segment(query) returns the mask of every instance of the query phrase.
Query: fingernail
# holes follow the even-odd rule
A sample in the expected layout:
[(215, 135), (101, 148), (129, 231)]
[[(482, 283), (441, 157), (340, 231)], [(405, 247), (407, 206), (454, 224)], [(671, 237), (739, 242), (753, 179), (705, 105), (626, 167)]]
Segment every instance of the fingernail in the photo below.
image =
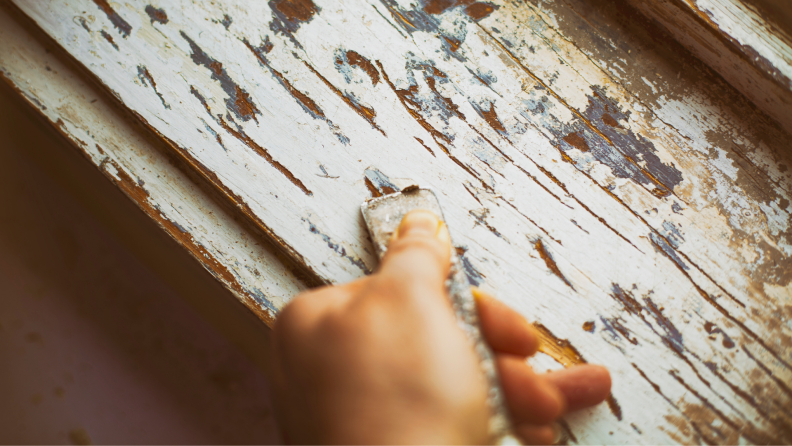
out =
[(562, 427), (559, 423), (553, 423), (552, 428), (554, 432), (554, 438), (552, 444), (556, 445), (566, 443), (566, 436), (564, 431)]
[(443, 224), (440, 220), (433, 212), (426, 210), (416, 210), (410, 212), (404, 216), (397, 230), (397, 237), (403, 237), (409, 235), (436, 237), (442, 229)]
[(473, 296), (476, 301), (477, 302), (481, 302), (487, 299), (489, 296), (486, 295), (482, 290), (475, 286), (471, 286), (470, 289)]

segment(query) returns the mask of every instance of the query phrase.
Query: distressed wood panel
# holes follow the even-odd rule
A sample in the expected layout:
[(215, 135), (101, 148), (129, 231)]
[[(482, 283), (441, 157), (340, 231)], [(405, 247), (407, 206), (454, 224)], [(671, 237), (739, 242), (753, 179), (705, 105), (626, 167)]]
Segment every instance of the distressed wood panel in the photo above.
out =
[[(550, 356), (562, 366), (586, 360), (608, 364), (614, 372), (615, 391), (608, 405), (568, 418), (571, 437), (575, 442), (737, 442), (790, 441), (792, 310), (790, 303), (790, 137), (764, 116), (739, 110), (745, 100), (690, 58), (658, 52), (641, 35), (598, 14), (613, 4), (477, 3), (340, 2), (200, 3), (19, 2), (14, 2), (96, 77), (101, 83), (271, 237), (325, 281), (346, 281), (371, 271), (375, 261), (357, 210), (361, 200), (415, 181), (437, 191), (472, 282), (485, 286), (539, 324), (548, 339), (558, 339), (536, 363), (550, 366)], [(680, 61), (692, 69), (666, 75)]]
[(159, 149), (108, 100), (105, 93), (89, 83), (71, 66), (51, 53), (50, 49), (41, 44), (2, 8), (0, 8), (0, 76), (65, 137), (74, 144), (87, 159), (118, 187), (167, 233), (189, 252), (219, 281), (235, 294), (238, 299), (268, 324), (275, 314), (273, 309), (307, 287), (290, 270), (282, 264), (274, 253), (203, 190), (197, 186)]
[(789, 35), (792, 34), (792, 4), (785, 0), (745, 0), (745, 4), (749, 5), (761, 16), (768, 22), (780, 28)]
[(792, 39), (779, 27), (741, 0), (628, 0), (643, 13), (656, 20), (663, 26), (680, 42), (712, 67), (760, 108), (772, 116), (790, 132), (792, 127)]

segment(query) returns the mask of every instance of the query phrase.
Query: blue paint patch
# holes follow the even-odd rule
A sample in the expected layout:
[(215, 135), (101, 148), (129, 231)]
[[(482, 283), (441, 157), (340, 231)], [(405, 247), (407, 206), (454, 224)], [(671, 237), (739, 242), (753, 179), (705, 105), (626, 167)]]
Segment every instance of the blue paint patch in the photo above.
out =
[(662, 225), (663, 229), (662, 234), (675, 249), (678, 249), (681, 243), (684, 242), (684, 238), (681, 234), (677, 228), (672, 222), (664, 221)]
[(661, 198), (672, 194), (674, 187), (682, 181), (682, 174), (675, 166), (662, 163), (653, 144), (642, 136), (634, 133), (619, 122), (628, 120), (628, 115), (622, 112), (606, 95), (604, 89), (593, 85), (587, 108), (579, 113), (581, 117), (573, 119), (570, 123), (562, 122), (555, 116), (547, 112), (550, 103), (545, 93), (548, 89), (539, 83), (530, 93), (533, 97), (522, 101), (525, 110), (520, 113), (525, 118), (548, 131), (553, 137), (555, 146), (565, 153), (575, 150), (585, 153), (610, 168), (614, 175), (620, 178), (626, 178), (644, 186), (653, 194)]
[(364, 171), (364, 175), (369, 182), (375, 187), (380, 194), (384, 195), (398, 192), (402, 189), (392, 183), (388, 177), (377, 169), (369, 167)]
[(247, 290), (252, 296), (256, 302), (264, 306), (268, 309), (274, 314), (278, 314), (278, 310), (273, 304), (261, 290), (257, 288), (248, 288)]
[(617, 123), (621, 121), (627, 121), (629, 117), (619, 109), (615, 102), (608, 98), (604, 89), (597, 86), (592, 86), (593, 95), (589, 96), (589, 105), (583, 114), (596, 128), (602, 132), (623, 155), (630, 158), (636, 162), (642, 162), (645, 166), (644, 176), (651, 175), (650, 182), (659, 184), (672, 192), (674, 187), (683, 181), (681, 172), (673, 164), (669, 165), (661, 161), (653, 144), (642, 136), (634, 134), (631, 130), (624, 128)]
[(648, 297), (644, 299), (647, 305), (647, 309), (652, 315), (665, 333), (665, 336), (662, 336), (663, 342), (682, 357), (685, 349), (683, 342), (683, 336), (666, 316), (662, 314), (662, 310)]
[(634, 337), (630, 337), (630, 332), (622, 324), (619, 318), (614, 318), (608, 319), (600, 316), (600, 319), (603, 324), (603, 330), (608, 332), (615, 342), (621, 339), (624, 339), (634, 345), (638, 344), (637, 338)]
[(461, 263), (467, 278), (470, 284), (474, 286), (480, 286), (484, 282), (484, 278), (482, 274), (474, 267), (464, 254), (460, 255), (459, 254), (460, 262)]
[(664, 239), (653, 232), (649, 234), (649, 235), (652, 242), (655, 248), (661, 251), (669, 257), (681, 268), (686, 271), (690, 269), (682, 260), (677, 254), (673, 247), (668, 244)]

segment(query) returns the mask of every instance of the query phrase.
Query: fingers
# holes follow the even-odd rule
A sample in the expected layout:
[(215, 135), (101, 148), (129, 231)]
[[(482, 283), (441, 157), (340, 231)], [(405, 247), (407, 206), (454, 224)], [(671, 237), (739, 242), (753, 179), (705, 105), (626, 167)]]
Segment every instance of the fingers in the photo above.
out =
[(572, 411), (592, 406), (600, 403), (606, 399), (610, 393), (611, 385), (611, 379), (610, 374), (606, 368), (598, 365), (585, 364), (569, 368), (550, 372), (544, 375), (545, 379), (559, 390), (565, 398), (567, 411)]
[(587, 364), (539, 375), (535, 374), (532, 369), (522, 358), (501, 354), (496, 357), (502, 385), (506, 396), (507, 404), (515, 424), (514, 432), (524, 444), (554, 444), (558, 438), (557, 426), (549, 425), (567, 412), (581, 409), (601, 403), (610, 393), (611, 381), (609, 371), (601, 366)]
[(496, 363), (499, 371), (501, 384), (506, 396), (507, 404), (515, 424), (528, 424), (541, 425), (551, 423), (563, 414), (565, 409), (564, 395), (542, 375), (537, 375), (525, 361), (523, 357), (501, 354), (496, 356)]
[(523, 424), (515, 426), (514, 432), (519, 438), (522, 444), (527, 445), (545, 445), (557, 443), (558, 435), (555, 428), (551, 426), (539, 426)]
[[(502, 381), (509, 380), (510, 384), (518, 388), (518, 383), (528, 381), (537, 377), (545, 384), (554, 388), (562, 395), (564, 412), (577, 410), (599, 404), (609, 396), (611, 387), (611, 378), (607, 368), (597, 365), (585, 364), (536, 376), (528, 364), (516, 358), (530, 356), (538, 350), (539, 338), (534, 328), (518, 313), (476, 287), (472, 289), (477, 305), (482, 331), (490, 346), (498, 355), (498, 359), (505, 358), (499, 365)], [(531, 392), (541, 391), (541, 383), (519, 389), (513, 396), (503, 383), (510, 404), (521, 405), (520, 398), (524, 398), (529, 402)], [(516, 412), (526, 412), (519, 407)], [(532, 423), (540, 423), (532, 419)]]
[(499, 354), (496, 359), (502, 385), (510, 412), (516, 424), (521, 424), (538, 426), (550, 423), (566, 413), (596, 405), (605, 400), (610, 393), (611, 379), (608, 370), (604, 366), (586, 364), (538, 375), (532, 369), (522, 357)]
[(383, 259), (379, 275), (388, 278), (398, 286), (405, 285), (413, 289), (428, 288), (434, 290), (443, 289), (450, 267), (451, 244), (448, 230), (445, 224), (432, 212), (425, 210), (415, 210), (406, 214), (389, 244), (388, 251)]
[(476, 301), (480, 321), (481, 329), (489, 345), (495, 352), (526, 357), (532, 355), (537, 351), (539, 340), (534, 328), (526, 321), (524, 317), (506, 305), (479, 289), (474, 287), (472, 291)]

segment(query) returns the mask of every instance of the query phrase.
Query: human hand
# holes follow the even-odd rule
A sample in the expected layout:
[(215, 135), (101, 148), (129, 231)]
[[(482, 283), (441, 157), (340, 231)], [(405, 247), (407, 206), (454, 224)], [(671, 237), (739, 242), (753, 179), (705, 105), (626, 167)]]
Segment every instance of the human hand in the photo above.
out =
[[(472, 443), (487, 444), (489, 412), (486, 401), (487, 384), (470, 343), (458, 326), (444, 287), (449, 268), (451, 245), (447, 227), (429, 211), (414, 211), (405, 216), (377, 273), (344, 285), (322, 288), (301, 294), (283, 309), (274, 326), (274, 399), (285, 437), (292, 443)], [(480, 291), (475, 291), (483, 334), (496, 354), (496, 363), (516, 434), (526, 443), (553, 443), (555, 433), (551, 424), (568, 411), (595, 405), (606, 398), (610, 390), (610, 375), (604, 367), (588, 365), (537, 375), (524, 360), (537, 351), (539, 339), (535, 331), (521, 315)]]

